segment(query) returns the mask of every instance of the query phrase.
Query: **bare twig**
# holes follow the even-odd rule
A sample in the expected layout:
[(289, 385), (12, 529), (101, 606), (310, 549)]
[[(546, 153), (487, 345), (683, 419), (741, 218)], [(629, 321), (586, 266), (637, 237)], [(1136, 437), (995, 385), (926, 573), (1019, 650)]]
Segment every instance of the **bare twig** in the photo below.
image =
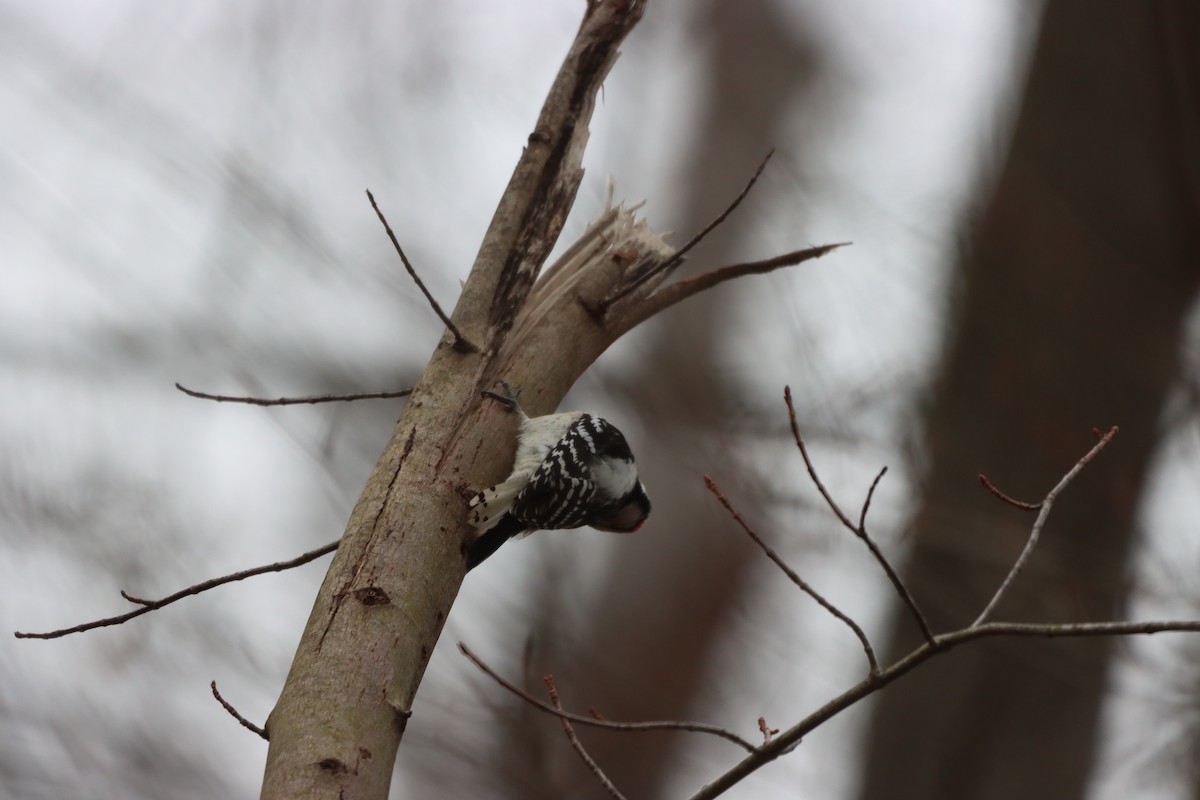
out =
[(1012, 583), (1028, 561), (1038, 541), (1048, 515), (1057, 497), (1095, 456), (1104, 448), (1120, 430), (1114, 425), (1061, 479), (1047, 494), (1039, 505), (1040, 511), (1032, 527), (1028, 541), (1018, 558), (998, 589), (971, 627), (981, 626), (991, 614), (1007, 592)]
[(348, 402), (369, 399), (384, 399), (404, 397), (412, 393), (412, 388), (398, 390), (373, 392), (271, 399), (243, 396), (232, 396), (211, 394), (190, 389), (176, 382), (175, 387), (180, 391), (192, 397), (220, 402), (227, 402), (247, 404), (259, 406), (278, 406), (335, 402)]
[(1169, 632), (1200, 633), (1200, 620), (1181, 621), (1103, 622), (1060, 625), (1049, 624), (987, 623), (935, 636), (877, 675), (866, 678), (801, 721), (771, 739), (730, 769), (692, 795), (688, 800), (712, 800), (727, 791), (750, 774), (795, 748), (805, 735), (870, 695), (882, 689), (934, 656), (971, 641), (986, 638), (1079, 638), (1142, 635)]
[(372, 206), (378, 218), (383, 225), (387, 234), (406, 269), (437, 315), (454, 337), (454, 348), (463, 352), (478, 352), (480, 348), (466, 338), (463, 334), (445, 313), (421, 280), (406, 255), (383, 213), (380, 209), (371, 191), (367, 188), (366, 193)]
[[(927, 642), (933, 642), (933, 634), (925, 617), (905, 584), (883, 553), (869, 535), (864, 524), (867, 507), (865, 503), (860, 519), (860, 524), (856, 526), (834, 500), (819, 477), (816, 471), (799, 430), (789, 385), (785, 387), (784, 394), (789, 416), (790, 425), (796, 443), (811, 479), (831, 510), (844, 526), (862, 540), (885, 572), (888, 578), (911, 613)], [(882, 477), (882, 471), (876, 478), (868, 495), (868, 503), (876, 485)]]
[(758, 717), (758, 727), (763, 736), (764, 741), (763, 742), (764, 745), (769, 744), (772, 738), (781, 731), (778, 729), (768, 727), (765, 717)]
[(730, 280), (753, 274), (765, 274), (784, 267), (793, 266), (825, 255), (850, 243), (844, 242), (806, 248), (763, 260), (725, 266), (687, 279), (678, 281), (662, 288), (645, 298), (630, 311), (624, 326), (632, 327), (693, 295)]
[(798, 575), (749, 525), (720, 490), (710, 476), (704, 474), (704, 480), (707, 488), (721, 503), (745, 532), (759, 547), (788, 577), (794, 584), (811, 597), (829, 613), (849, 627), (861, 643), (869, 663), (869, 670), (872, 675), (877, 674), (880, 669), (876, 656), (867, 636), (859, 625), (825, 598)]
[(877, 475), (869, 488), (860, 513), (858, 528), (865, 531), (865, 522), (867, 514), (875, 492), (881, 480), (888, 471), (888, 467), (884, 466)]
[(139, 605), (138, 609), (121, 615), (97, 620), (68, 628), (42, 633), (14, 632), (16, 638), (45, 639), (53, 639), (102, 627), (121, 624), (139, 616), (164, 607), (184, 598), (199, 594), (222, 585), (270, 572), (278, 572), (297, 567), (336, 550), (341, 540), (330, 543), (290, 560), (253, 568), (212, 579), (194, 585), (159, 600), (149, 601), (132, 596), (123, 591), (121, 593), (126, 600)]
[(124, 590), (120, 590), (120, 594), (123, 598), (132, 603), (145, 606), (149, 606), (154, 605), (155, 601), (148, 600), (130, 595)]
[(1029, 503), (1018, 500), (1006, 494), (992, 483), (984, 474), (980, 473), (978, 477), (982, 486), (1003, 502), (1018, 509), (1030, 511), (1041, 509), (1042, 503)]
[[(1079, 472), (1119, 431), (1114, 427), (1066, 473), (1040, 504), (1040, 511), (1028, 544), (994, 598), (978, 619), (968, 627), (931, 637), (907, 655), (880, 672), (868, 677), (779, 735), (774, 736), (742, 761), (694, 794), (689, 800), (710, 800), (722, 794), (752, 772), (796, 747), (807, 733), (866, 697), (880, 690), (929, 659), (960, 645), (982, 638), (1020, 637), (1069, 638), (1145, 635), (1164, 632), (1200, 633), (1200, 620), (1124, 622), (1100, 622), (1065, 624), (997, 623), (984, 621), (1030, 555), (1038, 535), (1057, 496)], [(829, 505), (845, 524), (844, 518), (817, 479), (797, 430), (790, 392), (786, 392), (793, 430), (812, 476)], [(865, 504), (859, 527), (865, 519)]]
[(224, 707), (226, 711), (236, 719), (242, 726), (255, 733), (263, 739), (269, 741), (269, 737), (265, 729), (258, 726), (247, 719), (243, 716), (229, 703), (222, 697), (218, 690), (214, 679), (210, 684), (212, 693), (216, 700)]
[(501, 686), (538, 710), (556, 717), (592, 727), (618, 731), (633, 731), (678, 730), (708, 734), (720, 737), (737, 745), (748, 752), (754, 752), (758, 749), (751, 743), (728, 730), (715, 726), (699, 723), (680, 721), (618, 722), (608, 720), (595, 716), (586, 716), (557, 709), (506, 680), (463, 643), (459, 642), (458, 647), (463, 654), (485, 673)]
[(587, 752), (575, 733), (568, 719), (562, 716), (563, 710), (558, 697), (553, 675), (547, 675), (543, 679), (553, 706), (560, 714), (559, 718), (565, 734), (572, 747), (610, 795), (619, 800), (626, 800), (621, 793)]
[(774, 154), (774, 149), (770, 149), (764, 157), (745, 187), (723, 211), (670, 257), (639, 275), (608, 298), (601, 302), (598, 313), (602, 316), (611, 305), (626, 296), (654, 276), (668, 272), (678, 266), (683, 260), (687, 253), (703, 240), (731, 214), (742, 202), (754, 186), (764, 170), (766, 165)]

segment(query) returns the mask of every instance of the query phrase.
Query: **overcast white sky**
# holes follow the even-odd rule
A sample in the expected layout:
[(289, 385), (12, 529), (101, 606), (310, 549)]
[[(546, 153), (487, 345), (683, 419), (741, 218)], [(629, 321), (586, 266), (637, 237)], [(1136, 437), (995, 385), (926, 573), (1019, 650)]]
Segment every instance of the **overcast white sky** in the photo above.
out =
[[(0, 2), (0, 256), (6, 288), (0, 295), (0, 620), (5, 630), (43, 630), (126, 610), (117, 590), (157, 597), (209, 576), (289, 557), (337, 537), (400, 408), (262, 411), (204, 404), (175, 393), (172, 382), (228, 393), (300, 394), (405, 386), (441, 331), (398, 265), (362, 194), (370, 186), (436, 296), (449, 307), (580, 16), (577, 0), (322, 3), (316, 2)], [(934, 355), (948, 242), (970, 183), (1002, 157), (1007, 94), (1021, 70), (1033, 5), (1015, 0), (795, 0), (788, 18), (826, 47), (832, 120), (796, 119), (815, 190), (802, 196), (803, 221), (777, 196), (748, 259), (818, 242), (852, 240), (856, 246), (804, 273), (772, 278), (781, 317), (740, 329), (747, 343), (799, 316), (816, 342), (824, 396), (890, 383), (909, 393)], [(0, 795), (30, 798), (256, 796), (266, 747), (234, 725), (207, 693), (212, 678), (247, 716), (262, 720), (274, 701), (327, 561), (208, 594), (123, 627), (50, 642), (0, 641)], [(688, 43), (686, 0), (655, 0), (610, 78), (596, 115), (579, 208), (564, 238), (580, 230), (614, 178), (619, 199), (644, 200), (650, 223), (668, 227), (679, 205), (669, 181), (687, 142), (700, 54)], [(493, 577), (470, 582), (452, 616), (422, 693), (477, 698), (487, 690), (449, 648), (464, 637), (498, 660), (517, 656), (490, 624), (497, 609), (519, 614), (521, 598)], [(762, 798), (793, 796), (798, 779), (813, 787), (812, 797), (842, 797), (854, 784), (831, 736), (817, 737), (741, 791)], [(439, 748), (469, 752), (485, 733), (409, 730), (401, 767)], [(880, 519), (895, 521), (904, 512), (901, 474), (880, 494)], [(794, 373), (750, 366), (770, 404)], [(630, 107), (653, 109), (635, 153), (627, 144)], [(871, 431), (899, 425), (902, 401), (861, 424)], [(1192, 474), (1178, 468), (1161, 483), (1173, 498)], [(835, 690), (840, 677), (813, 676), (816, 697)], [(1096, 797), (1119, 796), (1120, 775)], [(867, 474), (888, 454), (868, 453)]]

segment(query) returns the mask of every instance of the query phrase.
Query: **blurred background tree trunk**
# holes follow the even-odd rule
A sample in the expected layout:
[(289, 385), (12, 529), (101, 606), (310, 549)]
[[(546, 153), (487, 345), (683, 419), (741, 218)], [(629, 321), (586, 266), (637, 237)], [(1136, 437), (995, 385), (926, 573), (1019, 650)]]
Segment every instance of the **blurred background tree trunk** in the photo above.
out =
[[(1180, 335), (1200, 277), (1200, 178), (1196, 42), (1200, 42), (1200, 6), (1190, 1), (1139, 3), (1052, 0), (1047, 5), (1008, 156), (991, 197), (966, 235), (952, 295), (948, 344), (926, 415), (924, 493), (911, 527), (912, 547), (906, 576), (937, 630), (966, 623), (978, 612), (1024, 545), (1032, 519), (981, 492), (975, 477), (981, 471), (1014, 497), (1035, 500), (1091, 445), (1090, 428), (1122, 427), (1114, 447), (1085, 471), (1056, 508), (1037, 555), (996, 616), (1009, 620), (1076, 621), (1121, 617), (1127, 598), (1127, 563), (1136, 535), (1136, 512), (1157, 440), (1164, 397), (1179, 376)], [(1098, 738), (1098, 721), (1114, 648), (1113, 642), (986, 642), (935, 661), (882, 694), (870, 725), (861, 792), (863, 798), (1063, 798), (1084, 796)], [(907, 613), (897, 609), (892, 623), (892, 657), (918, 643)]]

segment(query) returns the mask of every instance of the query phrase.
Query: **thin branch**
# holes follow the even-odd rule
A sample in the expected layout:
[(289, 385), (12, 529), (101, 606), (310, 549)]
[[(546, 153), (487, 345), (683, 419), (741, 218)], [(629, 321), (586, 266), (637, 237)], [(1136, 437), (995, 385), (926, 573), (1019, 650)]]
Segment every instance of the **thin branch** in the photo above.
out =
[(611, 296), (602, 301), (598, 310), (601, 316), (615, 303), (655, 276), (671, 271), (681, 263), (688, 252), (696, 246), (727, 218), (745, 199), (763, 172), (766, 165), (775, 153), (773, 147), (767, 153), (746, 185), (725, 210), (695, 235), (669, 258), (638, 276)]
[(793, 402), (789, 386), (785, 386), (784, 393), (785, 400), (788, 410), (790, 427), (794, 438), (811, 479), (828, 506), (843, 525), (850, 530), (858, 534), (858, 528), (834, 500), (817, 473), (799, 429)]
[(848, 246), (849, 241), (806, 248), (763, 260), (725, 266), (688, 279), (678, 281), (658, 290), (644, 299), (630, 310), (628, 318), (622, 320), (623, 327), (630, 328), (699, 292), (712, 288), (724, 282), (748, 275), (768, 273), (784, 267), (792, 266), (821, 257), (841, 247)]
[(871, 676), (861, 681), (792, 727), (775, 736), (736, 765), (692, 795), (688, 800), (711, 800), (723, 794), (750, 774), (794, 749), (807, 734), (837, 715), (893, 682), (931, 658), (970, 641), (986, 638), (1075, 638), (1144, 635), (1166, 632), (1200, 633), (1200, 620), (1108, 622), (1065, 624), (988, 623), (935, 636), (932, 642), (926, 642), (876, 676)]
[[(1124, 622), (1103, 622), (1064, 624), (992, 623), (984, 621), (1031, 553), (1038, 534), (1057, 496), (1081, 470), (1119, 431), (1114, 427), (1086, 454), (1070, 470), (1046, 496), (1040, 506), (1040, 512), (1028, 544), (994, 598), (978, 619), (968, 627), (932, 637), (892, 665), (860, 682), (778, 736), (774, 736), (742, 761), (694, 794), (690, 800), (710, 800), (720, 795), (757, 769), (795, 748), (806, 734), (859, 701), (883, 688), (929, 659), (967, 642), (988, 637), (1034, 637), (1057, 638), (1144, 635), (1165, 632), (1183, 632), (1200, 633), (1200, 620)], [(799, 435), (789, 390), (785, 392), (795, 436), (814, 480), (839, 519), (844, 517), (820, 484)], [(859, 523), (861, 530), (866, 511), (865, 507)]]
[[(784, 394), (789, 416), (790, 425), (796, 443), (811, 479), (831, 510), (844, 526), (864, 542), (910, 611), (927, 642), (933, 642), (933, 633), (925, 617), (905, 584), (888, 560), (870, 536), (863, 524), (856, 526), (834, 500), (819, 477), (816, 471), (799, 430), (789, 385), (785, 387)], [(868, 504), (875, 486), (882, 477), (882, 472), (877, 477), (868, 496)], [(866, 503), (859, 521), (865, 523)]]
[(558, 709), (531, 695), (519, 687), (506, 680), (463, 643), (459, 641), (458, 649), (480, 669), (504, 688), (535, 708), (550, 715), (577, 723), (603, 729), (618, 731), (631, 731), (680, 730), (714, 735), (727, 740), (752, 753), (757, 750), (756, 746), (728, 730), (715, 726), (700, 723), (677, 721), (617, 722), (593, 716), (586, 716)]
[(222, 697), (218, 690), (214, 679), (210, 684), (212, 693), (215, 698), (225, 709), (230, 714), (244, 727), (258, 735), (264, 740), (269, 740), (269, 737), (265, 729), (258, 726), (244, 717), (229, 703)]
[(563, 711), (556, 688), (553, 674), (543, 677), (553, 706), (560, 714), (559, 718), (565, 734), (572, 747), (610, 795), (619, 800), (627, 800), (605, 774), (594, 759), (589, 755), (574, 731), (568, 719), (562, 716)]
[(176, 382), (175, 388), (192, 397), (220, 402), (228, 402), (264, 406), (278, 406), (335, 402), (348, 402), (369, 399), (384, 399), (405, 397), (411, 394), (414, 389), (408, 388), (399, 390), (331, 395), (321, 395), (289, 398), (267, 399), (245, 396), (232, 396), (211, 394), (190, 389)]
[(710, 476), (704, 474), (704, 480), (707, 488), (722, 504), (744, 531), (775, 564), (791, 579), (794, 584), (811, 597), (828, 612), (849, 627), (861, 643), (869, 663), (869, 670), (872, 675), (877, 674), (880, 669), (875, 653), (864, 631), (856, 622), (826, 599), (806, 582), (793, 570), (786, 563), (749, 525), (720, 490)]
[(1030, 511), (1041, 509), (1042, 503), (1029, 503), (1018, 500), (1006, 494), (992, 483), (984, 474), (980, 473), (978, 477), (982, 486), (1003, 502), (1018, 509)]
[(120, 590), (120, 594), (123, 598), (132, 603), (145, 606), (150, 606), (154, 605), (156, 601), (148, 600), (130, 595), (124, 590)]
[(1029, 538), (1023, 550), (995, 594), (971, 626), (976, 627), (984, 623), (1002, 599), (1017, 576), (1022, 570), (1033, 552), (1050, 511), (1058, 495), (1111, 440), (1120, 430), (1114, 425), (1063, 477), (1047, 494), (1040, 504), (1040, 511), (1032, 527)]
[(297, 567), (314, 560), (337, 549), (340, 540), (330, 543), (290, 560), (253, 568), (211, 579), (194, 585), (159, 600), (149, 601), (134, 597), (123, 591), (121, 593), (125, 599), (139, 605), (138, 609), (121, 615), (97, 620), (68, 628), (42, 633), (14, 632), (16, 638), (39, 639), (53, 639), (102, 627), (121, 624), (139, 616), (164, 607), (184, 598), (199, 594), (222, 585), (270, 572), (278, 572)]
[(423, 294), (434, 311), (454, 337), (454, 348), (462, 352), (478, 352), (479, 348), (462, 334), (458, 328), (444, 312), (417, 274), (402, 248), (382, 211), (380, 209), (371, 191), (367, 188), (366, 193), (373, 208), (407, 271)]
[(858, 529), (865, 531), (865, 520), (876, 489), (884, 476), (888, 472), (888, 467), (884, 466), (877, 475), (870, 486), (860, 513)]

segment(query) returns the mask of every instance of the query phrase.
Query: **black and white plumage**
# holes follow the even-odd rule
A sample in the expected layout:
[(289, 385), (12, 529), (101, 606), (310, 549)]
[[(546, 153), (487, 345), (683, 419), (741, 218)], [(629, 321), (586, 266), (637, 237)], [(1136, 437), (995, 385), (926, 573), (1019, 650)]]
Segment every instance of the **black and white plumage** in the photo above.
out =
[(521, 415), (513, 471), (504, 482), (476, 493), (471, 500), (470, 522), (480, 534), (469, 550), (467, 569), (473, 568), (497, 550), (507, 539), (541, 529), (566, 529), (587, 526), (611, 532), (632, 532), (641, 528), (650, 512), (650, 501), (637, 474), (632, 452), (620, 431), (605, 419), (581, 412), (569, 412), (531, 418), (525, 415), (504, 383), (507, 396), (485, 393)]

